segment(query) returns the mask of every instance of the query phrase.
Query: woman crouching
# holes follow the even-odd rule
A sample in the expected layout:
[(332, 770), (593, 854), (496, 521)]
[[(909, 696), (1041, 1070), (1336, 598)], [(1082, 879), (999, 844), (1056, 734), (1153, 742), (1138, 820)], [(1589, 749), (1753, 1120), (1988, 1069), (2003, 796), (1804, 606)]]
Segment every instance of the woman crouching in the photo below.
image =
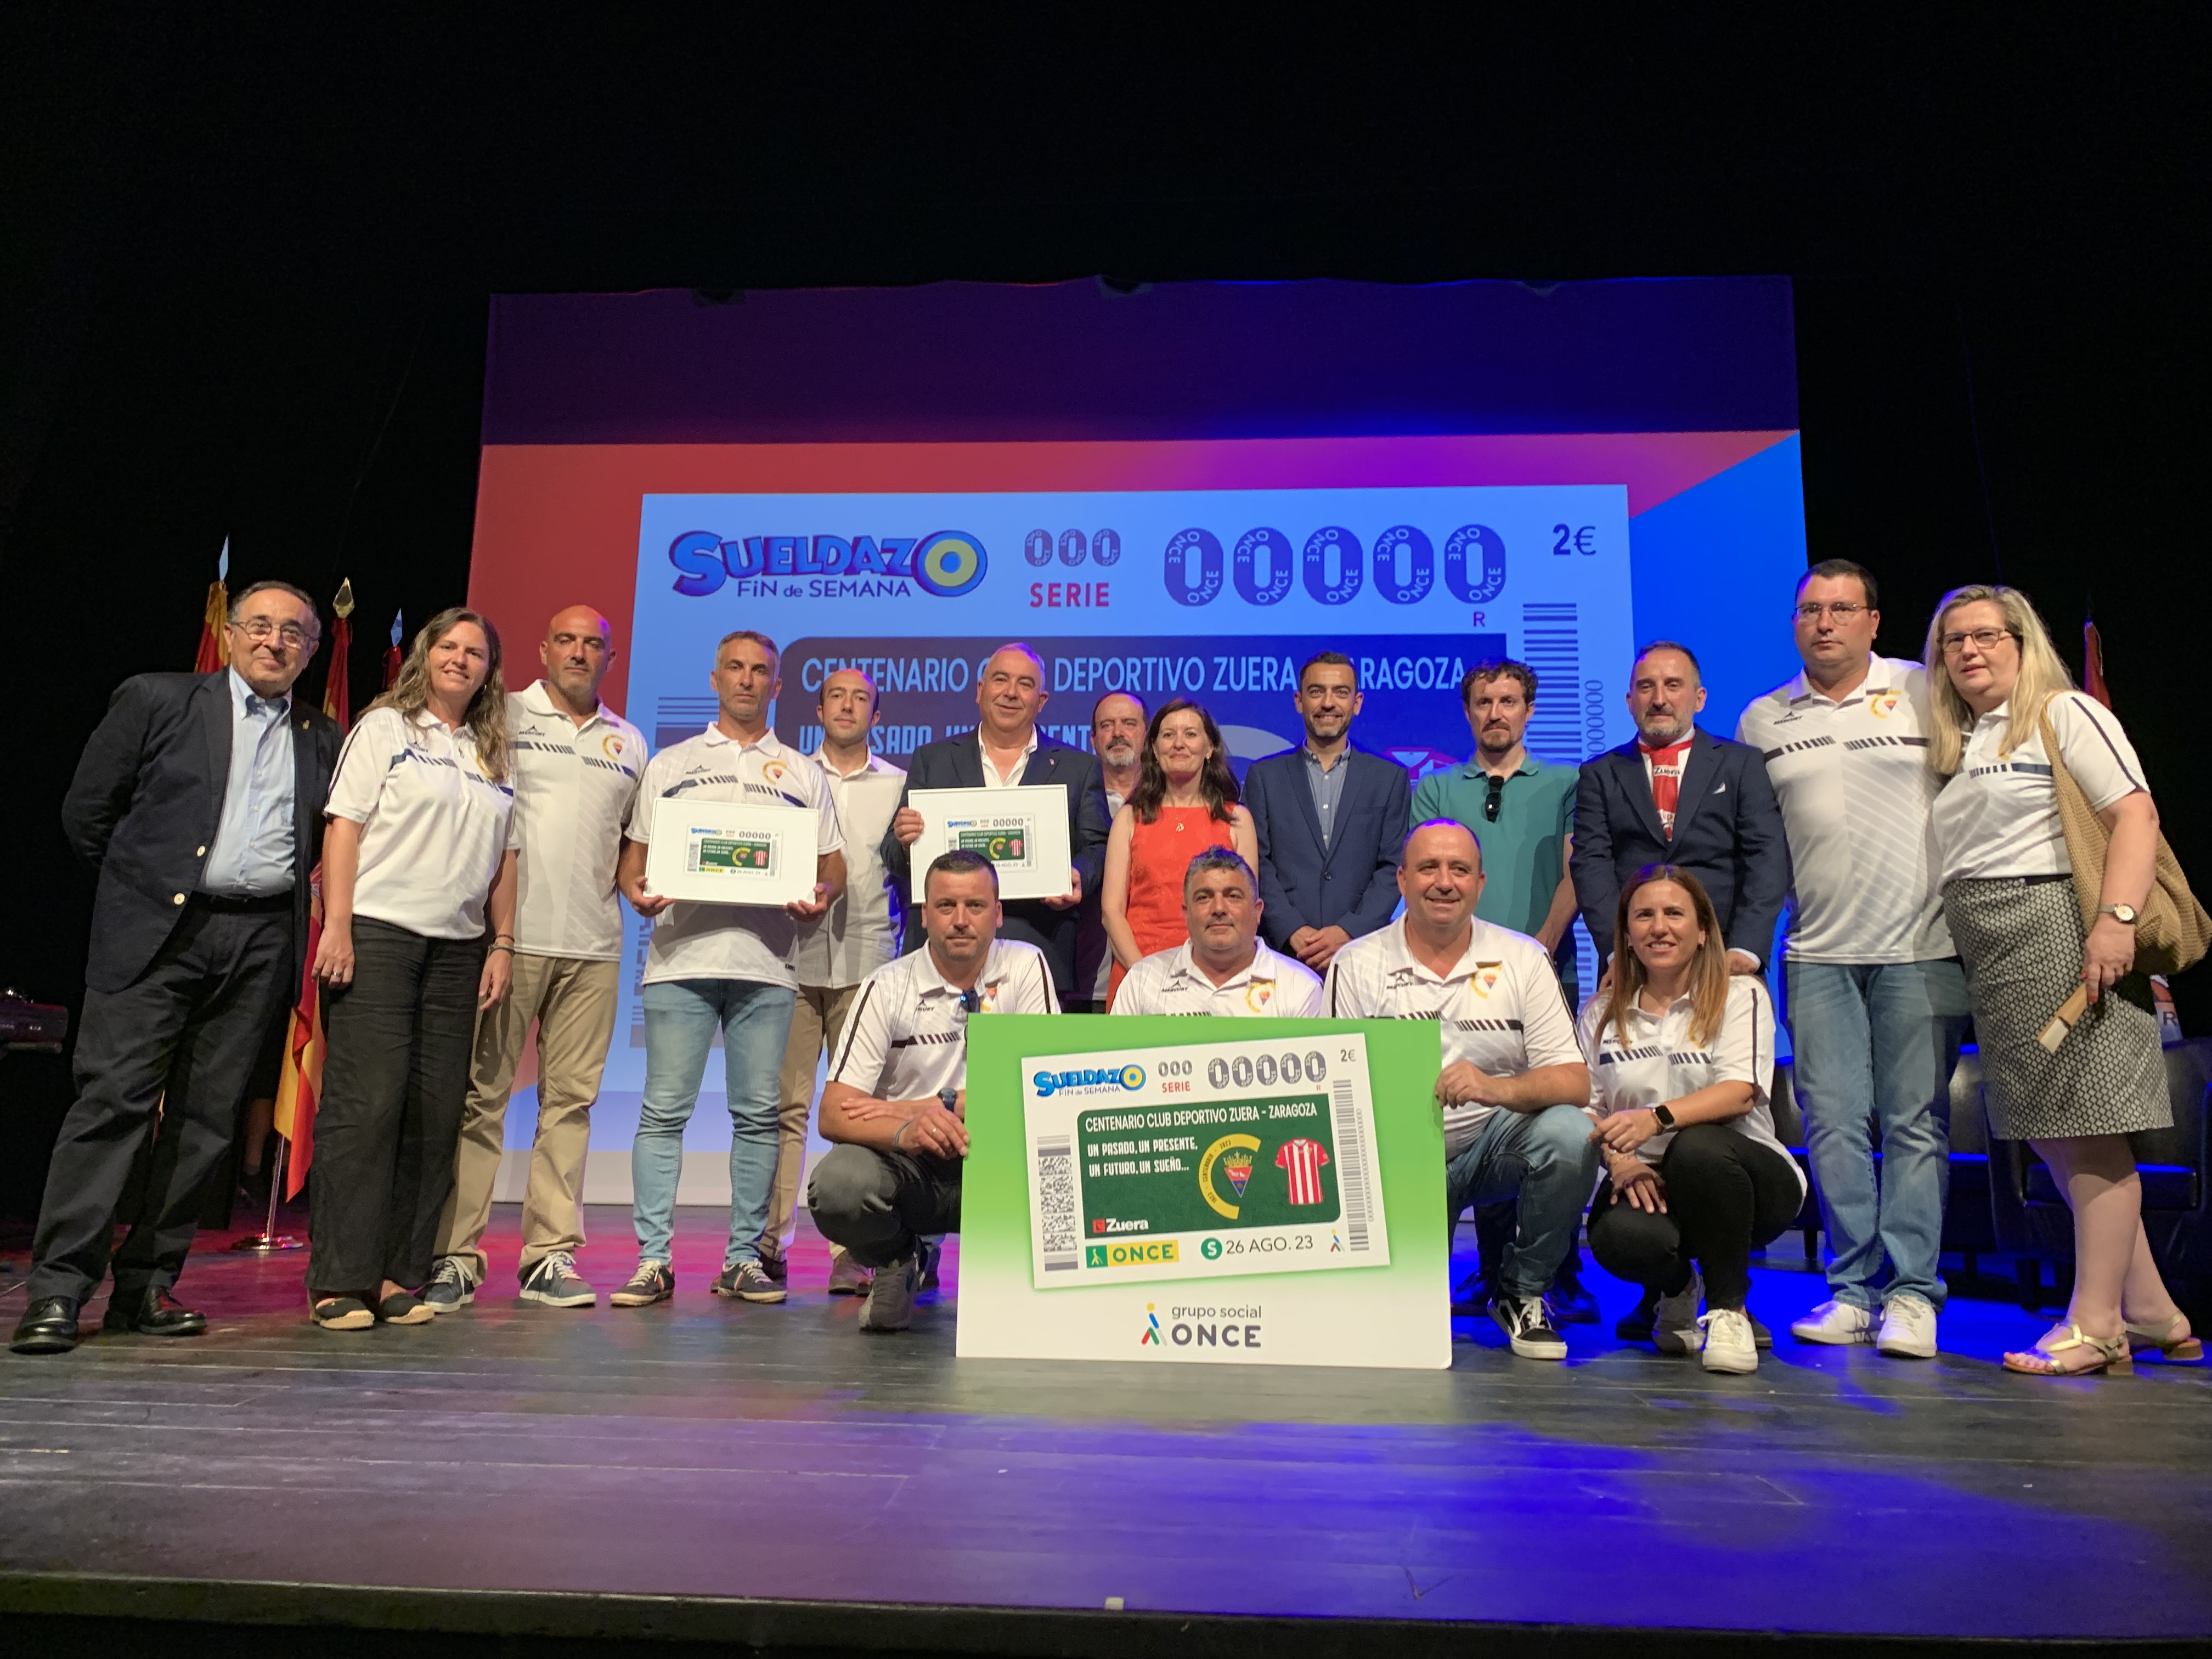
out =
[(1595, 1260), (1610, 1273), (1660, 1293), (1652, 1340), (1662, 1352), (1701, 1352), (1707, 1370), (1749, 1374), (1759, 1365), (1754, 1330), (1745, 1311), (1751, 1250), (1777, 1237), (1797, 1215), (1805, 1194), (1804, 1177), (1775, 1135), (1769, 1098), (1776, 1022), (1765, 986), (1755, 976), (1730, 975), (1721, 928), (1710, 897), (1693, 874), (1660, 864), (1638, 872), (1620, 898), (1615, 936), (1625, 942), (1610, 990), (1585, 1005), (1578, 1034), (1591, 1073), (1592, 1109), (1605, 1175), (1592, 1209), (1588, 1237)]

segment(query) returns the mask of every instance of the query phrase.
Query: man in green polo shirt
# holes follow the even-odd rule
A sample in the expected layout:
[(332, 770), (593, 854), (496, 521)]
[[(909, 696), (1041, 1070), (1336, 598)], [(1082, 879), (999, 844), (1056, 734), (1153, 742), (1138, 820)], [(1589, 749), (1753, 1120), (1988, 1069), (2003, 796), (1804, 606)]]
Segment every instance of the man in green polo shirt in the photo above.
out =
[[(1523, 740), (1537, 691), (1537, 676), (1525, 664), (1505, 659), (1476, 664), (1463, 678), (1460, 695), (1476, 748), (1467, 763), (1427, 775), (1414, 788), (1412, 823), (1447, 817), (1466, 825), (1479, 840), (1486, 880), (1474, 913), (1486, 921), (1534, 937), (1552, 956), (1569, 1010), (1577, 1007), (1576, 958), (1570, 934), (1577, 904), (1567, 865), (1579, 768), (1547, 763), (1528, 754)], [(1549, 1297), (1556, 1318), (1585, 1323), (1597, 1317), (1595, 1301), (1579, 1285), (1577, 1252), (1569, 1253)], [(1478, 1245), (1486, 1272), (1492, 1264), (1512, 1224), (1510, 1207), (1500, 1218), (1477, 1212)]]
[(1413, 799), (1413, 823), (1448, 817), (1466, 825), (1480, 842), (1486, 881), (1475, 914), (1491, 923), (1532, 936), (1552, 954), (1571, 1008), (1576, 1004), (1575, 958), (1567, 937), (1577, 911), (1574, 889), (1565, 869), (1579, 769), (1576, 765), (1547, 763), (1527, 753), (1522, 738), (1534, 705), (1537, 682), (1534, 672), (1516, 660), (1480, 662), (1467, 673), (1461, 688), (1463, 707), (1476, 746), (1468, 763), (1430, 774), (1417, 784)]

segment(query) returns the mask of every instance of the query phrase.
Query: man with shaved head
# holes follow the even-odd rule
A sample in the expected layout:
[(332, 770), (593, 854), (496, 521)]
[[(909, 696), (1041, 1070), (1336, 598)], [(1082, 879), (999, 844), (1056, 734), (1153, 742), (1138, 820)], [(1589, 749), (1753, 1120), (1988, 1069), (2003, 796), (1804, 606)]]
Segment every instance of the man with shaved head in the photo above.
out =
[(441, 1220), (435, 1266), (423, 1300), (435, 1312), (450, 1312), (472, 1300), (489, 1268), (482, 1244), (501, 1157), (507, 1106), (531, 1026), (538, 1024), (538, 1119), (525, 1200), (519, 1291), (523, 1300), (550, 1307), (593, 1306), (597, 1292), (578, 1275), (573, 1253), (584, 1243), (580, 1207), (590, 1121), (613, 1028), (623, 932), (617, 897), (617, 861), (649, 750), (639, 731), (599, 700), (599, 689), (616, 654), (607, 619), (592, 606), (574, 605), (555, 615), (538, 648), (544, 676), (507, 700), (520, 881), (514, 936), (491, 944), (512, 953), (511, 994), (479, 1017), (452, 1192)]
[(1404, 843), (1396, 878), (1406, 908), (1401, 918), (1340, 948), (1332, 958), (1323, 991), (1323, 1017), (1438, 1020), (1443, 1065), (1433, 1091), (1443, 1116), (1449, 1228), (1467, 1207), (1513, 1200), (1518, 1224), (1493, 1279), (1491, 1310), (1516, 1356), (1562, 1360), (1567, 1349), (1544, 1297), (1575, 1237), (1597, 1175), (1597, 1154), (1589, 1137), (1589, 1075), (1545, 949), (1533, 939), (1480, 919), (1474, 911), (1484, 884), (1480, 846), (1471, 830), (1449, 819), (1417, 824)]
[[(1109, 826), (1099, 762), (1094, 756), (1045, 733), (1036, 721), (1049, 694), (1047, 668), (1036, 651), (1025, 643), (1010, 643), (999, 647), (978, 667), (975, 682), (979, 720), (978, 728), (922, 745), (915, 751), (899, 808), (880, 846), (885, 866), (902, 886), (909, 880), (911, 845), (921, 836), (924, 820), (908, 799), (915, 790), (1000, 788), (1060, 785), (1066, 790), (1071, 864), (1067, 891), (1050, 899), (1005, 901), (1000, 937), (1036, 945), (1051, 967), (1056, 995), (1062, 1003), (1090, 1000), (1077, 986), (1078, 905), (1099, 890)], [(919, 906), (908, 908), (903, 949), (911, 953), (924, 941)]]

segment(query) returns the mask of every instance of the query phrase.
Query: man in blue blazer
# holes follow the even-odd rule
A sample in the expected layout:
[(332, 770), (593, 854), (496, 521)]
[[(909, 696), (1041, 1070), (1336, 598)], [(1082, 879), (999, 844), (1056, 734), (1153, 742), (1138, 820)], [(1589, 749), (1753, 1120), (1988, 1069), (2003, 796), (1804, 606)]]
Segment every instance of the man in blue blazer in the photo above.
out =
[(1711, 736), (1693, 724), (1707, 697), (1696, 659), (1686, 646), (1657, 641), (1638, 653), (1626, 702), (1640, 732), (1637, 739), (1584, 763), (1578, 784), (1570, 866), (1579, 907), (1602, 963), (1614, 953), (1616, 908), (1625, 879), (1650, 863), (1672, 863), (1696, 875), (1713, 901), (1734, 973), (1756, 973), (1764, 966), (1790, 879), (1784, 822), (1759, 751)]
[(1332, 651), (1319, 653), (1301, 667), (1294, 701), (1306, 732), (1303, 746), (1255, 763), (1245, 775), (1243, 802), (1254, 817), (1259, 850), (1262, 929), (1269, 945), (1322, 973), (1341, 946), (1389, 924), (1398, 905), (1397, 865), (1410, 818), (1411, 784), (1401, 766), (1352, 746), (1348, 732), (1362, 704), (1356, 667), (1346, 655)]
[[(885, 870), (904, 888), (911, 871), (910, 847), (921, 833), (923, 818), (908, 803), (915, 790), (1062, 785), (1066, 787), (1071, 860), (1069, 893), (1057, 899), (1005, 901), (999, 936), (1036, 945), (1049, 963), (1060, 1002), (1088, 1000), (1075, 988), (1079, 903), (1097, 902), (1109, 829), (1099, 763), (1094, 756), (1044, 734), (1036, 724), (1047, 696), (1043, 664), (1034, 650), (1024, 644), (1008, 644), (994, 653), (977, 678), (978, 729), (925, 744), (913, 752), (899, 807), (880, 847)], [(908, 905), (902, 951), (911, 953), (925, 941), (921, 905)]]
[[(325, 804), (341, 739), (334, 721), (290, 693), (320, 640), (313, 601), (286, 583), (261, 582), (239, 595), (227, 623), (231, 666), (212, 674), (150, 673), (125, 681), (86, 748), (63, 806), (63, 830), (97, 880), (85, 1000), (73, 1060), (78, 1097), (64, 1119), (51, 1162), (34, 1243), (28, 1305), (10, 1346), (18, 1352), (62, 1352), (77, 1345), (77, 1310), (107, 1275), (114, 1224), (131, 1227), (112, 1262), (115, 1283), (106, 1328), (169, 1337), (198, 1334), (206, 1320), (170, 1295), (193, 1239), (201, 1194), (226, 1157), (252, 1066), (276, 1018), (301, 988), (312, 873), (319, 857)], [(125, 1184), (159, 1118), (143, 1198), (134, 1215), (117, 1216)]]

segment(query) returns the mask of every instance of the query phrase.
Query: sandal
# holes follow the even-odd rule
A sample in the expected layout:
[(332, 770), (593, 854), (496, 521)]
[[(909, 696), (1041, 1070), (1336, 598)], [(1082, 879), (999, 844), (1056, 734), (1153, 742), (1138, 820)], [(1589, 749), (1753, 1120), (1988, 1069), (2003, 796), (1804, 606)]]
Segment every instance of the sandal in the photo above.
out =
[[(2106, 1340), (2087, 1335), (2075, 1323), (2055, 1327), (2036, 1347), (2022, 1352), (2007, 1352), (2002, 1359), (2004, 1369), (2024, 1374), (2052, 1376), (2077, 1376), (2103, 1372), (2116, 1376), (2132, 1374), (2132, 1358), (2126, 1334)], [(2096, 1357), (2085, 1364), (2063, 1363), (2057, 1357), (2068, 1350), (2084, 1350)], [(2053, 1342), (2049, 1339), (2063, 1328), (2068, 1334)]]
[[(2179, 1310), (2166, 1321), (2154, 1326), (2128, 1322), (2124, 1328), (2131, 1345), (2156, 1349), (2166, 1362), (2191, 1363), (2202, 1360), (2204, 1352), (2201, 1340), (2186, 1328), (2186, 1316)], [(2178, 1328), (2182, 1334), (2175, 1335)]]
[(421, 1297), (411, 1292), (402, 1291), (385, 1297), (376, 1310), (375, 1319), (380, 1322), (398, 1325), (412, 1325), (428, 1323), (434, 1317), (434, 1312)]
[(356, 1297), (340, 1296), (324, 1298), (313, 1304), (310, 1314), (315, 1324), (326, 1330), (354, 1331), (369, 1328), (375, 1322), (375, 1317), (365, 1302)]

